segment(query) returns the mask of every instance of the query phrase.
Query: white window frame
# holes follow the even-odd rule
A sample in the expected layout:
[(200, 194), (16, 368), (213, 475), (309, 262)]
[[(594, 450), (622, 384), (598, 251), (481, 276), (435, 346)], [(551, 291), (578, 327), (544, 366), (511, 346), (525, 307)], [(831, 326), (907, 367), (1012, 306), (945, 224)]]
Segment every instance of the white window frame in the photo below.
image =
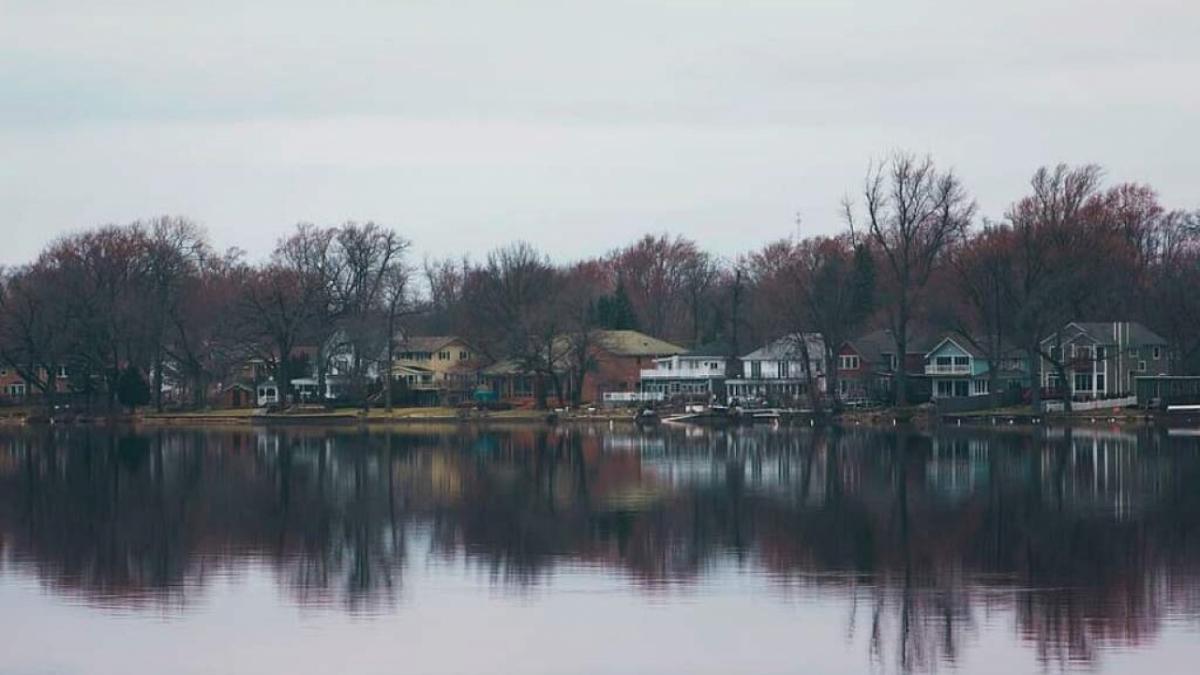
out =
[(846, 370), (857, 370), (861, 365), (861, 361), (859, 355), (839, 355), (839, 369)]

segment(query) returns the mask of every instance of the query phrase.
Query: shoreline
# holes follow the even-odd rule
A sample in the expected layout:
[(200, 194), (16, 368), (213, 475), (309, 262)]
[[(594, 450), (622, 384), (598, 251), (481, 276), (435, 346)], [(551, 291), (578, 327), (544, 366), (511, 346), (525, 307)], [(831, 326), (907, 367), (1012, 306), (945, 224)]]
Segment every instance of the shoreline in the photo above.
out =
[[(365, 414), (359, 409), (314, 410), (285, 413), (266, 413), (258, 409), (249, 409), (83, 416), (52, 420), (28, 411), (11, 411), (0, 415), (0, 427), (77, 426), (112, 426), (167, 427), (204, 426), (220, 427), (351, 426), (403, 426), (425, 424), (479, 425), (610, 424), (637, 425), (634, 413), (626, 410), (558, 413), (544, 410), (464, 411), (451, 408), (403, 408), (389, 412), (374, 408)], [(1177, 426), (1200, 428), (1200, 414), (1174, 414), (1136, 409), (1066, 413), (1036, 414), (1023, 408), (940, 415), (928, 408), (882, 409), (848, 411), (816, 421), (819, 426), (882, 428), (1024, 428), (1082, 426), (1132, 427), (1149, 426)], [(773, 422), (732, 420), (704, 423), (679, 423), (717, 428), (769, 424)], [(781, 422), (785, 426), (812, 426), (812, 417), (806, 425), (799, 424), (799, 417)]]

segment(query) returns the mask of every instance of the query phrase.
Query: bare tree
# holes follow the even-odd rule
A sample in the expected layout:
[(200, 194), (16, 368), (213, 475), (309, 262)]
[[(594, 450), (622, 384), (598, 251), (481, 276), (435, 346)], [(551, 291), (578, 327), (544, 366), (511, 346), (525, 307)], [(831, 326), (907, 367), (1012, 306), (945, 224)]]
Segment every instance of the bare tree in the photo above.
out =
[[(911, 323), (924, 298), (924, 292), (932, 274), (941, 262), (945, 252), (963, 236), (975, 212), (975, 204), (953, 172), (939, 172), (931, 157), (919, 158), (909, 154), (900, 153), (869, 170), (863, 191), (867, 237), (881, 258), (888, 319), (895, 337), (900, 365), (895, 376), (897, 404), (902, 406), (908, 403), (908, 380), (904, 360), (909, 344)], [(852, 208), (847, 208), (847, 217), (852, 230), (856, 224)]]
[(560, 372), (566, 346), (559, 338), (562, 326), (561, 317), (556, 313), (557, 295), (560, 290), (559, 273), (540, 252), (527, 243), (520, 242), (489, 253), (486, 264), (471, 271), (465, 284), (464, 296), (471, 342), (492, 360), (511, 359), (524, 371), (535, 377), (535, 398), (539, 408), (546, 407), (547, 383), (553, 386), (560, 401), (564, 399)]
[[(167, 335), (173, 317), (178, 316), (186, 284), (198, 275), (199, 267), (211, 253), (202, 230), (195, 224), (182, 218), (164, 216), (153, 220), (145, 225), (144, 255), (144, 278), (146, 289), (145, 316), (152, 351), (153, 401), (157, 411), (162, 413), (165, 358), (168, 352)], [(142, 226), (134, 224), (140, 230)]]
[(993, 395), (999, 392), (999, 372), (1008, 353), (1007, 346), (1013, 332), (1015, 242), (1012, 231), (1002, 224), (988, 224), (975, 236), (953, 251), (951, 271), (960, 302), (952, 307), (950, 322), (957, 334), (981, 352), (989, 361), (989, 390)]
[[(1066, 385), (1067, 360), (1063, 355), (1061, 330), (1064, 326), (1063, 316), (1078, 316), (1087, 298), (1094, 290), (1089, 279), (1095, 279), (1096, 263), (1085, 258), (1102, 252), (1105, 243), (1092, 237), (1086, 219), (1086, 207), (1099, 188), (1102, 172), (1098, 166), (1087, 165), (1073, 169), (1061, 164), (1052, 169), (1041, 167), (1031, 179), (1032, 194), (1020, 200), (1010, 208), (1007, 217), (1016, 239), (1015, 325), (1019, 337), (1031, 357), (1032, 403), (1036, 410), (1041, 407), (1041, 362), (1044, 358), (1055, 369), (1060, 383)], [(1070, 397), (1064, 396), (1064, 404), (1069, 411)], [(1052, 344), (1044, 344), (1051, 335), (1056, 337)]]
[[(360, 225), (348, 223), (338, 229), (331, 255), (339, 260), (335, 267), (340, 272), (333, 280), (333, 288), (341, 319), (341, 332), (350, 351), (352, 363), (351, 378), (364, 406), (370, 405), (366, 392), (367, 368), (379, 364), (384, 353), (390, 354), (396, 308), (390, 303), (399, 303), (404, 298), (394, 295), (404, 290), (404, 283), (398, 289), (394, 286), (406, 278), (403, 256), (411, 244), (395, 232), (371, 223)], [(382, 366), (382, 375), (385, 388), (390, 391), (390, 359)]]
[(10, 367), (30, 385), (42, 393), (48, 414), (53, 414), (59, 385), (60, 368), (65, 366), (71, 356), (72, 318), (61, 295), (62, 287), (54, 268), (43, 260), (32, 265), (14, 270), (0, 270), (0, 361)]

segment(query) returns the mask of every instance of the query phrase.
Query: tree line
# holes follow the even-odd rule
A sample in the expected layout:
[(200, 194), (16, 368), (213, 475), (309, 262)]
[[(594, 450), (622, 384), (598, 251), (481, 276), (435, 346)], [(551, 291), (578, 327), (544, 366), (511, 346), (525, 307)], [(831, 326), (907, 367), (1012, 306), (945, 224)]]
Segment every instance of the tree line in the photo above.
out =
[[(904, 355), (919, 325), (959, 333), (990, 359), (1011, 345), (1044, 357), (1065, 381), (1062, 354), (1043, 346), (1067, 320), (1138, 320), (1169, 339), (1182, 370), (1195, 372), (1200, 362), (1200, 210), (1168, 209), (1150, 185), (1133, 182), (1106, 184), (1101, 167), (1060, 165), (1037, 169), (1028, 188), (997, 218), (982, 217), (962, 178), (927, 157), (898, 153), (872, 166), (853, 197), (847, 198), (836, 234), (782, 238), (738, 256), (713, 253), (684, 235), (652, 234), (591, 258), (558, 263), (530, 242), (513, 242), (480, 258), (413, 259), (411, 241), (380, 223), (300, 224), (263, 260), (252, 261), (240, 250), (217, 251), (198, 225), (178, 216), (100, 227), (59, 238), (31, 262), (0, 271), (0, 358), (51, 404), (64, 391), (115, 407), (123, 372), (144, 373), (154, 405), (163, 407), (164, 381), (173, 383), (187, 405), (204, 406), (213, 384), (230, 382), (249, 359), (257, 360), (286, 391), (292, 378), (315, 372), (321, 390), (334, 357), (348, 358), (353, 392), (365, 401), (375, 372), (384, 372), (402, 335), (455, 334), (467, 339), (487, 361), (507, 360), (548, 384), (544, 389), (564, 401), (578, 402), (597, 329), (634, 329), (690, 347), (719, 342), (735, 357), (772, 338), (800, 333), (822, 335), (828, 364), (843, 341), (872, 328), (890, 328)], [(905, 404), (905, 372), (896, 373), (897, 403)], [(827, 368), (828, 390), (836, 397), (836, 368)], [(308, 364), (296, 357), (300, 346), (316, 350)], [(382, 387), (383, 404), (391, 406), (391, 387)]]

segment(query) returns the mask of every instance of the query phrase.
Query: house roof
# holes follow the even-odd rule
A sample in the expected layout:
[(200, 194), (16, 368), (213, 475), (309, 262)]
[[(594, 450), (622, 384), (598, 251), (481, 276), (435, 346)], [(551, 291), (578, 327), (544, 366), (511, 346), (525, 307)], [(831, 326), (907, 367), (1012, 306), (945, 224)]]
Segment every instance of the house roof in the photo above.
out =
[(399, 363), (394, 363), (392, 369), (394, 373), (428, 374), (435, 372), (431, 369), (418, 366)]
[(503, 359), (488, 366), (482, 370), (483, 374), (491, 376), (517, 375), (526, 374), (525, 370), (519, 362), (515, 359)]
[[(987, 353), (977, 345), (987, 342), (987, 338), (978, 336), (966, 336), (956, 333), (946, 333), (941, 336), (929, 349), (925, 354), (926, 359), (939, 349), (946, 342), (952, 342), (971, 356), (977, 358), (988, 358)], [(1001, 337), (998, 344), (1000, 353), (996, 356), (1002, 358), (1009, 358), (1019, 355), (1022, 350)]]
[[(1065, 340), (1070, 341), (1082, 336), (1096, 344), (1105, 345), (1116, 344), (1115, 334), (1119, 326), (1128, 331), (1128, 345), (1168, 345), (1166, 340), (1143, 325), (1137, 322), (1072, 322), (1063, 327)], [(1056, 335), (1052, 334), (1042, 340), (1042, 344), (1055, 341)]]
[(458, 336), (410, 336), (397, 342), (397, 349), (404, 351), (433, 353), (454, 342), (463, 342)]
[(682, 354), (688, 351), (682, 347), (634, 330), (605, 330), (598, 333), (596, 337), (596, 344), (607, 351), (622, 356), (658, 356)]
[[(761, 360), (798, 359), (801, 355), (799, 335), (793, 334), (779, 338), (742, 357), (743, 360)], [(824, 351), (822, 339), (818, 335), (810, 333), (803, 336), (808, 345), (810, 358), (822, 356)]]
[[(883, 354), (895, 354), (898, 349), (894, 334), (891, 329), (880, 329), (854, 338), (846, 342), (862, 357), (869, 362), (876, 362), (882, 360)], [(925, 355), (941, 341), (933, 339), (933, 334), (924, 328), (913, 328), (910, 334), (906, 349), (908, 354)]]
[(1103, 344), (1115, 342), (1114, 334), (1117, 326), (1123, 323), (1128, 331), (1128, 340), (1130, 344), (1156, 344), (1167, 345), (1166, 340), (1139, 322), (1074, 322), (1070, 325), (1077, 327), (1090, 338), (1098, 343)]

